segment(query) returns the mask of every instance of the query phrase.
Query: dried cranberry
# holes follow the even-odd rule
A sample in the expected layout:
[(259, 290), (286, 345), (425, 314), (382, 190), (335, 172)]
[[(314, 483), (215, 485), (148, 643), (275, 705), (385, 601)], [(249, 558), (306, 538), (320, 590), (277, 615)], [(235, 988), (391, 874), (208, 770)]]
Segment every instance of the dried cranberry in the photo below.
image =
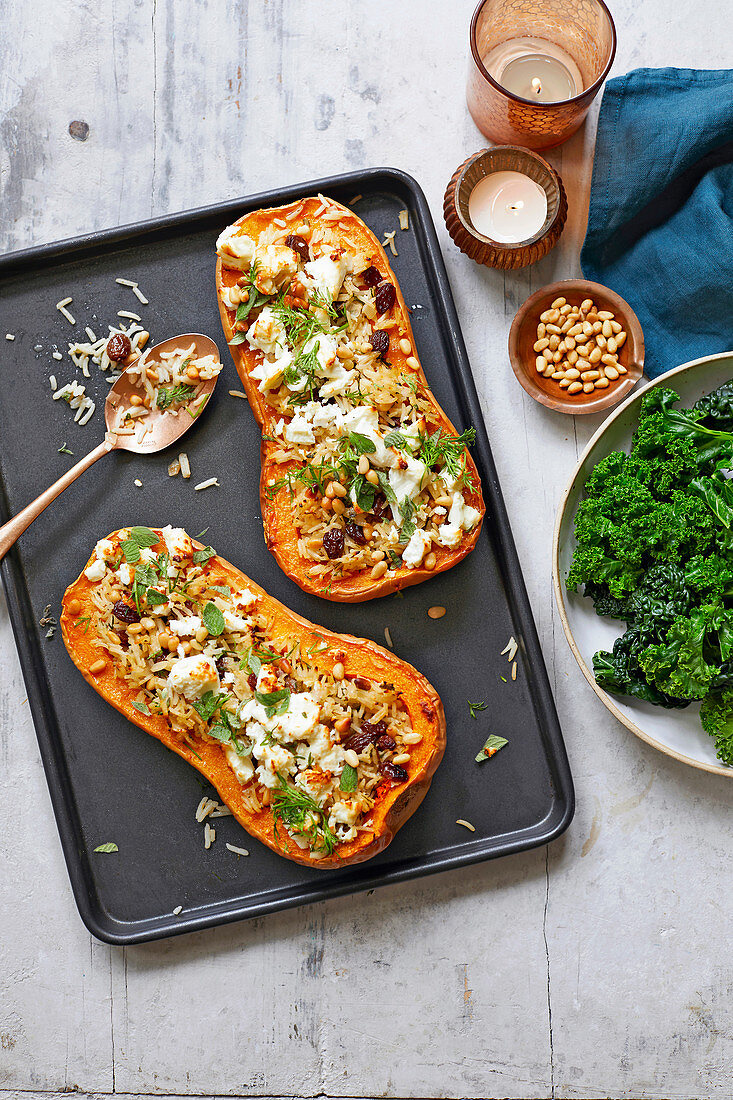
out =
[(384, 330), (374, 330), (370, 336), (370, 342), (374, 351), (383, 357), (389, 352), (389, 334)]
[(360, 545), (364, 545), (366, 541), (361, 527), (351, 519), (347, 519), (345, 522), (345, 530), (349, 537), (355, 542)]
[(250, 673), (247, 679), (248, 685), (253, 692), (256, 688), (257, 678), (254, 673)]
[(131, 352), (131, 343), (127, 335), (121, 333), (117, 333), (110, 337), (106, 346), (107, 355), (111, 361), (119, 362), (127, 358)]
[(114, 604), (113, 613), (118, 620), (129, 624), (140, 622), (140, 616), (135, 608), (123, 601), (119, 601)]
[(296, 235), (288, 235), (285, 240), (285, 245), (297, 253), (303, 262), (308, 262), (310, 258), (309, 248), (307, 243), (304, 238)]
[(333, 527), (327, 530), (323, 537), (323, 546), (329, 559), (336, 559), (343, 555), (344, 549), (344, 533), (341, 528)]
[(352, 735), (344, 744), (344, 748), (348, 750), (350, 749), (359, 754), (372, 743), (373, 739), (371, 733), (359, 732)]
[(367, 721), (362, 722), (361, 727), (361, 731), (364, 733), (369, 734), (371, 740), (375, 740), (388, 732), (386, 722), (383, 720), (376, 723), (371, 723)]
[(383, 279), (382, 275), (376, 267), (372, 265), (365, 270), (361, 275), (361, 278), (367, 287), (373, 287), (378, 285)]
[(376, 497), (370, 513), (376, 517), (374, 518), (381, 518), (387, 507), (387, 502), (386, 497), (380, 494)]
[(375, 292), (375, 304), (377, 312), (381, 315), (389, 311), (396, 301), (396, 293), (394, 285), (388, 281), (384, 281), (379, 284)]
[(393, 751), (396, 747), (396, 741), (388, 734), (384, 734), (378, 738), (375, 744), (377, 749), (381, 751)]
[(382, 762), (379, 769), (382, 775), (394, 783), (401, 783), (407, 781), (409, 778), (407, 771), (401, 766), (388, 762)]

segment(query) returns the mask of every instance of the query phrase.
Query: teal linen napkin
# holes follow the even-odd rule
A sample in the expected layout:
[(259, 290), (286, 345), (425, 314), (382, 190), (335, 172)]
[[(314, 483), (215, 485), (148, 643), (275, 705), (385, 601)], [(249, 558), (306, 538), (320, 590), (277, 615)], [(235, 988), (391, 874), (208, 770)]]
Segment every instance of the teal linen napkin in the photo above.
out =
[(645, 374), (653, 378), (686, 361), (733, 348), (733, 70), (664, 69), (639, 69), (608, 82), (600, 109), (587, 231), (580, 262), (585, 277), (613, 288), (631, 304), (643, 327), (646, 346)]

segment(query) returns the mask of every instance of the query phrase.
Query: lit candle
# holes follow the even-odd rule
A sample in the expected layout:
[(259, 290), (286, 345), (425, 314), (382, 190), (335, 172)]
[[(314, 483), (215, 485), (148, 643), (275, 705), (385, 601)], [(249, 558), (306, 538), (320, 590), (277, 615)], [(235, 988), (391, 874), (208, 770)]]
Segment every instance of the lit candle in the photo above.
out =
[(504, 170), (494, 172), (484, 177), (471, 191), (468, 202), (469, 217), (475, 229), (483, 235), (499, 243), (519, 243), (533, 237), (543, 226), (547, 213), (547, 199), (544, 189), (528, 176), (520, 172)]
[(496, 46), (482, 61), (490, 75), (509, 92), (526, 100), (541, 103), (547, 103), (567, 101), (583, 91), (584, 86), (581, 74), (573, 58), (564, 50), (549, 40), (528, 37), (509, 40)]

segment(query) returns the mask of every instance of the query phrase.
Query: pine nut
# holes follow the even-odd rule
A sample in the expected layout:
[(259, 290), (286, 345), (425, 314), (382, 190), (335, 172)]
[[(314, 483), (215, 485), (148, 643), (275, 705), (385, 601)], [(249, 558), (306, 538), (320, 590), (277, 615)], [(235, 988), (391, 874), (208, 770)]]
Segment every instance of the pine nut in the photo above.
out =
[(340, 498), (337, 497), (332, 500), (332, 509), (335, 514), (339, 515), (343, 515), (346, 511), (346, 506)]
[(552, 364), (548, 364), (543, 372), (543, 376), (547, 378), (551, 377), (554, 368)]
[(566, 372), (566, 378), (573, 381), (580, 377), (580, 371), (573, 367), (570, 367)]
[(559, 335), (562, 330), (558, 325), (550, 323), (546, 326), (546, 330), (548, 334), (555, 335)]
[(611, 337), (607, 342), (607, 349), (608, 353), (612, 354), (617, 351), (618, 345), (617, 338)]
[(604, 372), (608, 379), (615, 380), (619, 377), (619, 372), (614, 366), (606, 365)]
[(567, 357), (568, 362), (572, 365), (576, 363), (579, 357), (578, 352), (574, 347), (568, 352)]
[(443, 617), (446, 613), (446, 608), (440, 605), (436, 605), (429, 608), (427, 614), (432, 619), (438, 619)]
[(332, 500), (335, 494), (335, 484), (332, 480), (326, 487), (325, 492), (325, 496), (330, 500)]
[(362, 534), (364, 538), (368, 541), (373, 537), (374, 531), (372, 527), (366, 524), (362, 526)]
[(588, 359), (591, 350), (587, 346), (583, 345), (579, 347), (578, 346), (577, 351), (579, 356), (584, 359)]
[(187, 378), (192, 381), (199, 381), (200, 379), (199, 369), (194, 365), (192, 365), (187, 368), (186, 373)]
[(369, 469), (366, 474), (366, 478), (368, 482), (376, 486), (379, 484), (379, 478), (377, 473), (374, 469)]
[(392, 763), (401, 765), (409, 762), (410, 758), (410, 753), (402, 753), (393, 757)]
[(593, 324), (598, 321), (598, 316), (597, 312), (593, 309), (592, 309), (585, 314), (585, 320)]
[(567, 316), (571, 312), (572, 308), (569, 304), (565, 303), (559, 310), (561, 316)]
[(568, 334), (573, 337), (575, 337), (583, 332), (583, 324), (576, 324), (570, 328)]
[(611, 326), (612, 332), (614, 334), (619, 334), (622, 330), (622, 325), (617, 322), (617, 321), (613, 320), (609, 322)]
[(413, 356), (409, 356), (405, 362), (407, 367), (414, 370), (419, 370), (420, 366), (418, 359)]
[(569, 329), (573, 326), (573, 321), (571, 318), (567, 318), (561, 327), (561, 332), (568, 333)]
[(195, 637), (197, 642), (202, 645), (206, 640), (208, 636), (208, 631), (206, 627), (202, 626), (196, 632)]
[(334, 664), (332, 670), (332, 674), (335, 680), (340, 681), (344, 680), (345, 670), (343, 662), (338, 662)]
[(385, 558), (385, 551), (380, 549), (371, 551), (371, 558), (373, 562), (380, 561)]
[(607, 353), (601, 356), (601, 361), (605, 364), (616, 366), (617, 364), (617, 356), (618, 355), (614, 354)]
[(546, 361), (543, 355), (537, 355), (535, 362), (536, 366), (536, 370), (541, 373), (545, 369)]
[(337, 732), (342, 735), (350, 730), (351, 726), (351, 717), (347, 716), (339, 719), (334, 722), (334, 727)]
[(412, 354), (412, 346), (409, 340), (402, 338), (399, 342), (400, 349), (404, 355), (408, 356)]
[(424, 560), (424, 566), (428, 571), (432, 571), (435, 567), (437, 560), (435, 553), (430, 552)]
[(539, 340), (544, 337), (546, 333), (546, 328), (544, 323), (540, 322), (537, 327), (537, 336)]
[(558, 350), (555, 350), (552, 355), (551, 363), (555, 364), (559, 363), (562, 359), (562, 352)]
[(410, 745), (419, 744), (422, 740), (422, 734), (416, 731), (412, 731), (404, 734), (402, 739), (405, 744)]
[(352, 360), (354, 356), (354, 353), (352, 349), (347, 347), (341, 347), (341, 346), (337, 348), (336, 353), (337, 357), (341, 360)]
[(552, 316), (553, 310), (545, 310), (540, 316), (540, 322), (546, 323), (552, 320)]
[(107, 662), (105, 658), (101, 658), (90, 665), (89, 670), (91, 674), (97, 674), (103, 671), (107, 667)]
[(607, 311), (598, 311), (598, 317), (603, 320), (613, 320), (614, 316), (613, 312)]
[(335, 496), (342, 498), (347, 495), (347, 491), (346, 487), (339, 482), (335, 481), (328, 483), (333, 486), (333, 491)]
[(596, 335), (600, 334), (602, 331), (603, 323), (599, 320), (594, 321), (592, 326), (593, 334)]
[(560, 341), (559, 336), (554, 334), (548, 339), (549, 350), (555, 351), (558, 349)]
[(607, 342), (606, 338), (600, 334), (596, 336), (596, 344), (598, 348), (602, 351), (606, 351)]
[(588, 358), (590, 363), (597, 363), (600, 361), (602, 353), (601, 348), (597, 347), (590, 351)]
[(586, 311), (590, 310), (593, 306), (593, 301), (590, 299), (586, 299), (581, 302), (580, 307), (581, 311)]
[(382, 560), (377, 563), (372, 569), (371, 574), (372, 579), (379, 579), (386, 573), (388, 566), (386, 561)]
[(574, 394), (582, 391), (583, 387), (582, 383), (578, 381), (573, 381), (570, 385), (567, 392), (570, 394)]
[(533, 346), (533, 350), (538, 353), (543, 351), (549, 346), (550, 342), (548, 338), (543, 338), (537, 340)]
[(620, 375), (624, 375), (628, 373), (627, 368), (618, 363), (616, 368), (618, 371)]
[(565, 339), (561, 340), (558, 346), (557, 350), (561, 352), (561, 353), (565, 353), (567, 350), (566, 344)]
[(362, 454), (359, 459), (357, 470), (359, 474), (364, 475), (371, 469), (369, 460), (365, 454)]
[(561, 371), (556, 371), (550, 376), (554, 380), (562, 380), (565, 376), (565, 372)]
[(559, 307), (564, 306), (567, 301), (565, 297), (559, 297), (551, 303), (551, 309), (559, 309)]
[(560, 388), (566, 389), (571, 385), (571, 381), (567, 376), (559, 382)]
[(583, 332), (579, 332), (575, 337), (576, 343), (579, 346), (586, 343), (589, 339), (588, 335)]
[(69, 614), (74, 617), (78, 615), (82, 608), (81, 602), (75, 598), (69, 601), (67, 608)]
[(575, 338), (568, 333), (565, 338), (565, 343), (567, 350), (573, 350), (576, 346), (576, 342)]
[(141, 626), (147, 633), (155, 629), (155, 623), (153, 619), (148, 617), (143, 617), (140, 621)]
[(592, 393), (595, 387), (593, 382), (585, 382), (582, 387), (584, 393)]
[(139, 407), (143, 405), (143, 398), (136, 394), (130, 395), (129, 401), (130, 405), (134, 407)]
[(141, 634), (143, 629), (142, 625), (138, 622), (129, 624), (126, 628), (129, 635), (135, 636)]
[(627, 333), (622, 330), (618, 334), (615, 338), (616, 342), (616, 348), (619, 349), (622, 347), (625, 342), (627, 337)]
[(353, 768), (357, 768), (359, 763), (359, 758), (356, 752), (352, 749), (347, 749), (344, 754), (344, 758), (345, 762)]
[(595, 383), (595, 389), (602, 389), (607, 388), (610, 384), (608, 378), (602, 378), (604, 377), (598, 379)]
[(582, 381), (585, 382), (594, 381), (600, 377), (600, 373), (596, 370), (584, 371), (580, 376)]
[(613, 335), (613, 330), (610, 321), (607, 319), (603, 321), (602, 328), (602, 333), (607, 339)]

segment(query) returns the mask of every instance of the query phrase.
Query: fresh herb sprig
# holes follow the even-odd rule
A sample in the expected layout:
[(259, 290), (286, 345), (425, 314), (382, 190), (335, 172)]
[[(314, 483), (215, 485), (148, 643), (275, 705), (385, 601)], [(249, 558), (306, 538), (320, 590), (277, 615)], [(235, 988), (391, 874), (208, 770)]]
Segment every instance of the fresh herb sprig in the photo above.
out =
[(278, 774), (279, 786), (273, 790), (271, 803), (275, 836), (283, 847), (278, 825), (282, 824), (288, 832), (304, 837), (313, 850), (323, 850), (329, 856), (337, 847), (337, 839), (328, 824), (327, 817), (319, 804), (309, 794), (287, 783), (283, 776)]
[(172, 386), (158, 388), (156, 403), (158, 409), (165, 410), (171, 407), (187, 403), (191, 398), (195, 391), (195, 387), (188, 384), (178, 383)]

